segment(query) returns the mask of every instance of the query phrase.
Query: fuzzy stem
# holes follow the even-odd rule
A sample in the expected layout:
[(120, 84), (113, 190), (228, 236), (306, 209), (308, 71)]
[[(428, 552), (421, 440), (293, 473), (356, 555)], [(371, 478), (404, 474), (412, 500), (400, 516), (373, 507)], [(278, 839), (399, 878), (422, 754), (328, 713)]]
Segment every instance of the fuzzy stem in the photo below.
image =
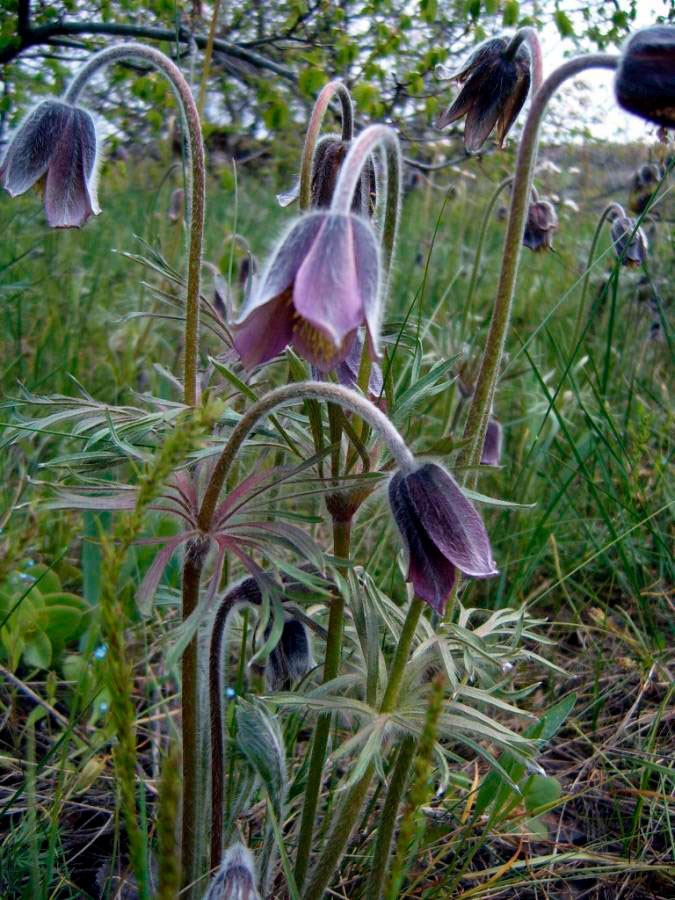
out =
[(86, 83), (102, 68), (119, 60), (135, 59), (147, 62), (163, 74), (170, 83), (177, 97), (189, 138), (188, 185), (190, 223), (184, 340), (184, 401), (186, 405), (195, 406), (197, 402), (197, 379), (199, 324), (200, 273), (203, 241), (205, 206), (205, 174), (204, 151), (199, 115), (189, 84), (179, 69), (166, 55), (152, 47), (134, 43), (122, 43), (105, 49), (94, 55), (76, 74), (64, 96), (65, 103), (75, 104)]
[[(375, 771), (375, 765), (371, 763), (360, 780), (347, 791), (337, 812), (333, 827), (326, 841), (321, 855), (313, 868), (308, 886), (302, 895), (302, 900), (321, 900), (344, 851), (357, 820)], [(415, 597), (409, 607), (395, 652), (386, 689), (380, 708), (381, 713), (391, 712), (396, 705), (406, 664), (409, 656), (413, 638), (425, 603), (419, 598)]]
[(399, 805), (404, 795), (410, 769), (415, 752), (417, 740), (411, 735), (406, 735), (400, 746), (382, 810), (379, 817), (371, 869), (367, 889), (366, 900), (381, 900), (386, 872), (389, 861), (392, 841)]
[(550, 75), (533, 98), (525, 124), (519, 148), (498, 288), (478, 380), (471, 403), (464, 432), (465, 446), (458, 462), (462, 466), (476, 465), (480, 457), (489, 410), (492, 404), (508, 329), (525, 224), (531, 183), (537, 148), (540, 124), (550, 98), (565, 81), (590, 68), (616, 69), (619, 57), (607, 54), (591, 54), (575, 58), (564, 63)]
[(200, 116), (202, 116), (205, 102), (207, 84), (209, 76), (214, 44), (216, 30), (221, 0), (215, 0), (212, 13), (203, 61), (203, 68), (198, 97), (197, 108)]
[(532, 93), (533, 97), (537, 93), (541, 86), (543, 81), (543, 64), (541, 48), (538, 34), (536, 30), (529, 25), (518, 30), (512, 39), (505, 52), (506, 57), (513, 59), (518, 49), (522, 43), (526, 43), (530, 51), (532, 66)]
[(360, 182), (362, 173), (372, 153), (381, 148), (386, 154), (386, 200), (382, 220), (382, 246), (384, 281), (385, 289), (388, 282), (392, 258), (397, 238), (401, 189), (402, 158), (398, 139), (393, 129), (382, 125), (372, 125), (365, 129), (353, 143), (345, 160), (341, 167), (330, 210), (336, 213), (346, 215), (350, 213), (355, 192)]
[(336, 80), (330, 82), (321, 90), (313, 108), (306, 134), (301, 161), (299, 201), (299, 207), (302, 212), (309, 208), (311, 199), (312, 166), (315, 149), (318, 141), (323, 121), (331, 100), (336, 94), (341, 102), (342, 120), (342, 141), (351, 141), (353, 136), (353, 107), (350, 93), (347, 88), (342, 82)]
[(623, 208), (618, 204), (614, 202), (610, 202), (604, 209), (596, 226), (591, 245), (586, 270), (584, 276), (572, 343), (572, 348), (576, 347), (581, 331), (583, 316), (585, 309), (587, 292), (590, 278), (590, 274), (593, 263), (598, 241), (601, 233), (603, 224), (612, 211), (616, 211), (621, 216), (625, 215)]
[[(183, 887), (192, 884), (199, 875), (196, 871), (199, 800), (198, 794), (199, 738), (199, 693), (198, 642), (194, 637), (185, 649), (181, 661), (182, 752), (182, 789), (181, 852)], [(196, 608), (198, 603), (203, 557), (187, 551), (183, 569), (182, 594), (182, 621), (186, 621)]]
[[(328, 714), (319, 717), (314, 734), (305, 790), (305, 795), (296, 854), (295, 874), (296, 884), (301, 889), (307, 873), (312, 847), (312, 841), (316, 816), (329, 737), (332, 716)], [(340, 590), (336, 588), (331, 601), (323, 674), (324, 683), (336, 677), (339, 671), (344, 623), (344, 598)], [(349, 558), (350, 549), (351, 521), (341, 521), (333, 519), (334, 555), (345, 560)]]
[(466, 299), (462, 323), (461, 335), (464, 336), (470, 312), (477, 283), (484, 243), (491, 215), (497, 200), (502, 191), (512, 183), (514, 176), (510, 175), (498, 184), (485, 209), (475, 253), (474, 262)]
[(235, 426), (214, 468), (206, 490), (198, 518), (199, 527), (204, 533), (208, 532), (221, 489), (229, 470), (246, 438), (259, 421), (277, 407), (308, 399), (325, 400), (349, 410), (367, 421), (380, 436), (390, 451), (401, 471), (409, 472), (414, 465), (414, 458), (397, 430), (384, 413), (368, 400), (352, 390), (333, 383), (308, 381), (294, 383), (274, 389), (252, 405)]

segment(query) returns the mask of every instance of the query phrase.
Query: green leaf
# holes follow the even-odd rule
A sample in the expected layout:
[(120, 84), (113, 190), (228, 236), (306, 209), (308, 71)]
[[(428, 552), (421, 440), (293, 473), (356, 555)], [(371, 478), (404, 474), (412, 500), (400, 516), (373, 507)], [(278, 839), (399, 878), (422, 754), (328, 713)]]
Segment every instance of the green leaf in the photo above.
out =
[(298, 77), (298, 86), (302, 94), (308, 97), (312, 97), (320, 91), (326, 80), (325, 72), (321, 69), (316, 67), (309, 67), (302, 70)]
[(508, 27), (516, 25), (518, 21), (520, 13), (520, 8), (518, 0), (507, 0), (504, 6), (502, 22), (505, 27)]
[(554, 16), (554, 20), (559, 32), (562, 37), (571, 37), (575, 36), (574, 26), (568, 15), (561, 9), (555, 11)]
[(23, 652), (23, 660), (26, 665), (42, 669), (46, 669), (50, 666), (52, 657), (52, 648), (50, 640), (44, 632), (38, 632), (25, 645)]
[(266, 789), (277, 816), (281, 819), (288, 786), (288, 781), (284, 743), (277, 719), (272, 717), (261, 702), (250, 702), (239, 698), (236, 705), (237, 747), (246, 758), (262, 781)]
[(531, 813), (555, 803), (560, 797), (562, 789), (560, 783), (553, 777), (541, 775), (532, 775), (529, 780), (523, 791), (523, 797), (527, 810)]
[(48, 619), (45, 631), (49, 638), (54, 643), (63, 645), (81, 635), (83, 629), (83, 612), (72, 605), (49, 605), (47, 613)]

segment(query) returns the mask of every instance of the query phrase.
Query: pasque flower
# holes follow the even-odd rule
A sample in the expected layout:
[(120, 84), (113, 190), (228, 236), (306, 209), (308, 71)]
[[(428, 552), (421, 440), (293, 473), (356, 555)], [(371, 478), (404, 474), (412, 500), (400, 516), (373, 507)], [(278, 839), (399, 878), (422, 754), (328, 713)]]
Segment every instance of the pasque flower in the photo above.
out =
[(647, 238), (642, 228), (636, 228), (635, 220), (624, 215), (617, 215), (612, 221), (610, 233), (616, 255), (621, 260), (623, 265), (635, 268), (640, 266), (646, 259), (648, 251), (648, 243)]
[(443, 614), (446, 602), (454, 585), (457, 571), (471, 577), (486, 578), (497, 574), (486, 529), (478, 513), (449, 473), (437, 463), (426, 463), (407, 473), (400, 472), (394, 475), (389, 484), (389, 499), (393, 515), (401, 534), (408, 553), (408, 581), (412, 582), (415, 592), (437, 612)]
[(667, 128), (675, 127), (675, 26), (655, 25), (636, 32), (627, 42), (615, 78), (615, 90), (618, 103), (629, 112)]
[(92, 214), (99, 214), (96, 186), (97, 138), (93, 119), (85, 109), (55, 100), (46, 100), (39, 104), (22, 122), (8, 148), (0, 168), (0, 182), (12, 197), (22, 194), (44, 178), (44, 202), (48, 225), (59, 228), (81, 227)]
[(355, 341), (359, 327), (365, 326), (371, 354), (377, 358), (380, 309), (380, 261), (378, 241), (368, 221), (360, 216), (330, 210), (308, 213), (293, 224), (273, 253), (254, 291), (246, 302), (234, 326), (234, 344), (245, 366), (250, 367), (269, 361), (292, 343), (298, 353), (323, 372), (329, 372), (347, 357)]
[(538, 200), (529, 204), (523, 242), (524, 246), (535, 252), (543, 251), (551, 249), (553, 245), (553, 233), (558, 227), (558, 221), (554, 206), (548, 201)]
[(495, 38), (486, 41), (477, 48), (458, 72), (445, 74), (443, 66), (436, 69), (442, 77), (458, 81), (463, 86), (457, 98), (438, 119), (437, 126), (443, 128), (466, 115), (464, 142), (467, 152), (479, 151), (495, 127), (497, 142), (501, 146), (525, 102), (531, 82), (531, 53), (523, 43), (517, 44), (505, 38)]

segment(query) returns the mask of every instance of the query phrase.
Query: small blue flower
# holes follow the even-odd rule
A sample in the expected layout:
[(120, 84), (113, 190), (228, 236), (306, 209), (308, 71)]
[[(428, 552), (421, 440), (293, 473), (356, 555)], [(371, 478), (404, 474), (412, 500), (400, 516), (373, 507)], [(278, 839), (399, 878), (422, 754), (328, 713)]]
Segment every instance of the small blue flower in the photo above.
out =
[(93, 655), (95, 659), (101, 660), (105, 658), (107, 654), (108, 649), (106, 644), (100, 644), (95, 650)]
[(98, 707), (100, 713), (104, 713), (108, 711), (109, 706), (107, 702), (105, 701), (101, 701), (98, 706)]
[(224, 694), (227, 699), (232, 699), (236, 697), (236, 692), (234, 688), (227, 686), (224, 691)]

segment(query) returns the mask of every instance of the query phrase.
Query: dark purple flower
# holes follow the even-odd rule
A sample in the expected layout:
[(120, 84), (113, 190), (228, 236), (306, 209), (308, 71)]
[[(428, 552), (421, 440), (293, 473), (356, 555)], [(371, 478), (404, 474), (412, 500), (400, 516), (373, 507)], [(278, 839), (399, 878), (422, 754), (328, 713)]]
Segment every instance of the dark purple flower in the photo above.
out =
[(611, 237), (616, 255), (625, 266), (637, 268), (647, 259), (648, 245), (647, 237), (641, 227), (636, 229), (636, 221), (630, 217), (618, 215), (613, 221), (611, 227)]
[(550, 202), (544, 200), (529, 203), (527, 219), (523, 240), (524, 246), (533, 251), (537, 252), (551, 249), (553, 245), (553, 233), (558, 227), (558, 220), (554, 207)]
[(311, 639), (307, 626), (287, 612), (279, 641), (269, 655), (265, 668), (266, 681), (270, 690), (277, 691), (287, 687), (301, 679), (317, 665), (313, 659)]
[(502, 429), (500, 424), (494, 417), (489, 416), (486, 432), (480, 463), (488, 466), (499, 466), (502, 448)]
[(39, 104), (22, 122), (8, 148), (0, 168), (0, 182), (12, 197), (22, 194), (44, 178), (44, 202), (48, 225), (59, 228), (81, 227), (92, 214), (100, 213), (96, 192), (97, 138), (93, 119), (86, 110), (60, 101), (48, 100)]
[(488, 535), (479, 515), (450, 474), (438, 464), (426, 463), (406, 475), (397, 472), (390, 481), (389, 496), (392, 512), (408, 552), (408, 581), (412, 582), (416, 594), (442, 615), (455, 581), (457, 570), (471, 577), (486, 578), (497, 574)]
[(667, 128), (675, 127), (675, 26), (655, 25), (636, 32), (627, 42), (615, 78), (615, 90), (618, 103), (629, 112)]
[(255, 289), (245, 303), (239, 318), (234, 324), (234, 344), (245, 366), (250, 367), (269, 361), (291, 344), (299, 354), (323, 372), (332, 370), (347, 357), (353, 346), (359, 327), (365, 326), (371, 354), (379, 358), (378, 343), (380, 311), (380, 266), (378, 241), (368, 221), (361, 217), (330, 212), (313, 212), (302, 217), (292, 226), (272, 255)]
[(523, 106), (529, 90), (531, 78), (531, 55), (525, 44), (520, 44), (514, 53), (510, 50), (511, 42), (504, 38), (495, 38), (486, 41), (477, 48), (459, 71), (446, 77), (457, 80), (463, 87), (454, 102), (438, 119), (437, 126), (443, 128), (466, 115), (464, 142), (467, 151), (476, 152), (481, 148), (495, 127), (497, 140), (500, 147)]

